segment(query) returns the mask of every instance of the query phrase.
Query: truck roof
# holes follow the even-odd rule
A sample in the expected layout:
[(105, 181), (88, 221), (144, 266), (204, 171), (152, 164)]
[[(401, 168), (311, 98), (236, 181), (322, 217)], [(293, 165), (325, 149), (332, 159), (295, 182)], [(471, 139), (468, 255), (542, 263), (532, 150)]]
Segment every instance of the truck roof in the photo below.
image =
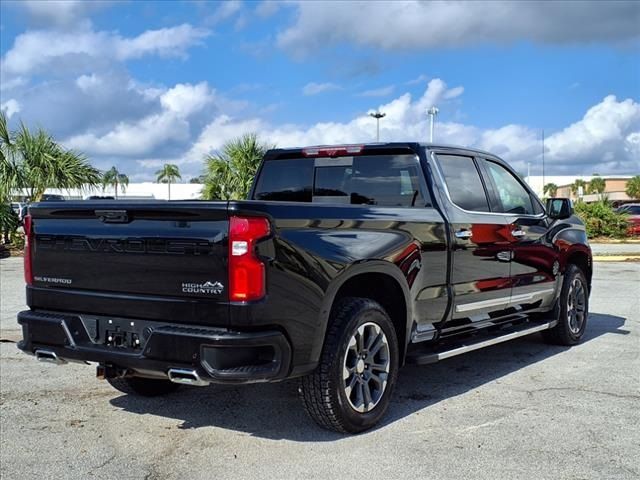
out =
[(276, 148), (272, 149), (267, 152), (266, 157), (270, 158), (274, 158), (286, 156), (290, 158), (292, 154), (299, 155), (305, 151), (314, 150), (337, 150), (348, 147), (360, 147), (361, 151), (384, 150), (401, 150), (406, 149), (415, 151), (419, 148), (455, 150), (481, 154), (495, 158), (497, 157), (492, 153), (475, 148), (452, 144), (433, 142), (371, 142), (367, 143), (340, 144), (322, 145), (316, 145), (300, 147)]

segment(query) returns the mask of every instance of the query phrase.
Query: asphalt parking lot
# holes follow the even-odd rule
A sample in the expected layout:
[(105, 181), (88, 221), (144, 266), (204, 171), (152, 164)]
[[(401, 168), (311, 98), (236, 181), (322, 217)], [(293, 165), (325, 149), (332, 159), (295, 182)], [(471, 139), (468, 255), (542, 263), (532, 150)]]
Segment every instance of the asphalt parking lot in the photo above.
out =
[(536, 335), (471, 353), (430, 366), (403, 368), (389, 414), (379, 428), (358, 436), (342, 436), (318, 429), (305, 415), (297, 399), (295, 383), (230, 387), (186, 388), (163, 398), (141, 399), (121, 394), (96, 378), (94, 366), (42, 364), (19, 352), (14, 344), (21, 336), (14, 317), (25, 307), (21, 258), (1, 259), (0, 384), (0, 475), (1, 479), (96, 478), (132, 479), (309, 478), (561, 479), (636, 479), (640, 477), (640, 262), (596, 263), (588, 331), (582, 345), (572, 348), (548, 346)]

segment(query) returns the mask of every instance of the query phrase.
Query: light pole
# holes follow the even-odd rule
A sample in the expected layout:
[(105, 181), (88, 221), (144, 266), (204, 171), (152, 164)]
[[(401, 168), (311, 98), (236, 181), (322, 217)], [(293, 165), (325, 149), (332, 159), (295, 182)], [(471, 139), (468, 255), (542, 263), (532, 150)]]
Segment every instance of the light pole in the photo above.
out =
[(379, 142), (379, 125), (380, 119), (386, 116), (386, 114), (378, 111), (377, 111), (373, 113), (369, 113), (369, 117), (370, 116), (376, 119), (376, 123), (377, 127), (376, 132), (376, 141)]
[(427, 113), (430, 117), (430, 142), (433, 142), (434, 129), (435, 117), (439, 112), (438, 108), (434, 106), (431, 107), (431, 108), (427, 110)]

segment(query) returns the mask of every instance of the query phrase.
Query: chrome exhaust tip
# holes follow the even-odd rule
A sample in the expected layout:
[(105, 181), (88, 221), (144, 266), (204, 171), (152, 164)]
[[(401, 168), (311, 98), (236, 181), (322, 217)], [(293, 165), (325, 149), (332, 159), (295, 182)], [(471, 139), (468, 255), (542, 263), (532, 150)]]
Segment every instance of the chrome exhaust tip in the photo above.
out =
[(176, 368), (168, 369), (168, 374), (169, 380), (175, 383), (187, 385), (198, 386), (206, 386), (210, 383), (208, 381), (201, 379), (197, 372), (194, 370)]
[(58, 365), (66, 364), (68, 362), (63, 359), (58, 357), (56, 353), (46, 350), (39, 349), (34, 352), (36, 359), (42, 362), (51, 363)]

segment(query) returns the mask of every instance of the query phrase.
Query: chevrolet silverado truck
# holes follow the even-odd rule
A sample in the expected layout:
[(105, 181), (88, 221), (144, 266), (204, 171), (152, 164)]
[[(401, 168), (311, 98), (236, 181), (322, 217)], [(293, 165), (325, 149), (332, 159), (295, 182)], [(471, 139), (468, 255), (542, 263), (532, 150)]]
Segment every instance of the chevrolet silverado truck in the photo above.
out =
[(320, 426), (342, 432), (359, 432), (374, 426), (387, 410), (400, 367), (407, 363), (425, 364), (537, 332), (550, 342), (568, 346), (579, 342), (586, 328), (593, 259), (582, 222), (573, 215), (569, 199), (550, 199), (546, 206), (503, 160), (487, 152), (434, 144), (406, 143), (377, 143), (270, 150), (264, 157), (247, 201), (74, 201), (33, 204), (26, 219), (25, 273), (28, 310), (17, 315), (24, 334), (18, 348), (42, 361), (63, 364), (72, 361), (97, 363), (97, 376), (123, 392), (148, 396), (170, 393), (181, 385), (237, 384), (297, 379), (304, 409)]

